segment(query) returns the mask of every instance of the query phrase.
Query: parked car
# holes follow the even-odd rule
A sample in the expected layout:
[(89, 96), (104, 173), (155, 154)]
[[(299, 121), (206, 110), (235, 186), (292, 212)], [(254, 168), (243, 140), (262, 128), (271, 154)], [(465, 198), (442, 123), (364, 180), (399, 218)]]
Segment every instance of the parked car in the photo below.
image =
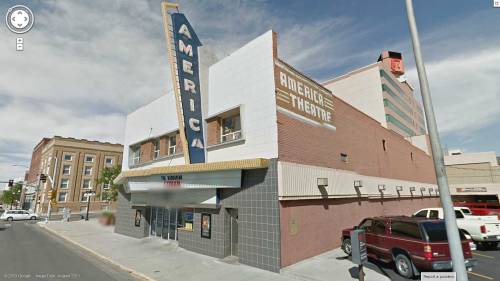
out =
[(499, 204), (491, 203), (454, 203), (455, 206), (460, 207), (468, 207), (473, 215), (485, 216), (486, 215), (494, 215), (498, 217), (500, 220), (500, 206)]
[(0, 220), (5, 220), (9, 221), (18, 220), (37, 220), (38, 218), (37, 214), (29, 212), (30, 211), (20, 210), (7, 210), (0, 216)]
[[(409, 278), (419, 275), (421, 271), (440, 271), (452, 269), (452, 265), (451, 260), (444, 221), (440, 220), (411, 217), (375, 217), (365, 219), (356, 227), (366, 230), (366, 244), (368, 257), (385, 262), (394, 262), (397, 270), (400, 275)], [(477, 264), (476, 260), (472, 256), (472, 252), (470, 246), (471, 241), (466, 239), (462, 232), (461, 235), (463, 252), (465, 259), (465, 266), (470, 269)], [(349, 256), (351, 253), (351, 248), (350, 231), (353, 229), (346, 229), (342, 231), (342, 248)]]
[[(458, 227), (466, 234), (471, 236), (474, 241), (486, 248), (495, 249), (500, 241), (500, 222), (496, 216), (479, 216), (471, 215), (470, 210), (466, 207), (454, 207)], [(435, 219), (444, 219), (443, 208), (428, 208), (417, 211), (414, 215), (416, 217), (421, 217)]]

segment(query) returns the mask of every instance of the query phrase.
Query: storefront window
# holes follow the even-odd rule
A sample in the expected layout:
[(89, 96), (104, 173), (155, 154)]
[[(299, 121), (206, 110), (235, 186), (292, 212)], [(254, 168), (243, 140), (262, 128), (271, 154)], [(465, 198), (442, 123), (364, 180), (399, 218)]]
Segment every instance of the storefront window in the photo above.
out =
[(193, 209), (188, 208), (186, 209), (179, 210), (180, 212), (180, 217), (179, 226), (187, 230), (192, 230), (193, 228)]

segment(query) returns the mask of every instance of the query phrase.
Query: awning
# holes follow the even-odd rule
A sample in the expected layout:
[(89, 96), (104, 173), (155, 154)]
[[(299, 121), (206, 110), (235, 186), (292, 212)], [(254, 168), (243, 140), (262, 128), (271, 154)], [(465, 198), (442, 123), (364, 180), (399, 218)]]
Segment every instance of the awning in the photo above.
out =
[(250, 159), (227, 161), (181, 165), (144, 168), (140, 168), (123, 171), (118, 175), (114, 181), (115, 184), (125, 184), (129, 178), (140, 177), (145, 177), (157, 175), (180, 174), (203, 172), (231, 170), (245, 170), (267, 168), (269, 164), (269, 159), (257, 158), (253, 159)]

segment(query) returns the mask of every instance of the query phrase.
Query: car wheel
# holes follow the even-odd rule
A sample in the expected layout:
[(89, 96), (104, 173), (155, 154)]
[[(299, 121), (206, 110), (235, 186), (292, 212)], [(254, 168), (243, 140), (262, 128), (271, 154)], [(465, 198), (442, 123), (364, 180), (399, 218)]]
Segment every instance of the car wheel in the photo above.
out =
[(32, 220), (36, 220), (38, 218), (35, 216), (33, 216), (29, 219)]
[(12, 222), (13, 220), (13, 218), (12, 217), (8, 217), (7, 220), (7, 221)]
[(404, 277), (408, 278), (412, 278), (414, 276), (413, 269), (413, 265), (410, 259), (404, 254), (398, 254), (395, 258), (395, 262), (396, 268), (399, 274)]
[(346, 254), (350, 256), (352, 253), (352, 248), (351, 239), (349, 238), (344, 238), (342, 244), (342, 249)]

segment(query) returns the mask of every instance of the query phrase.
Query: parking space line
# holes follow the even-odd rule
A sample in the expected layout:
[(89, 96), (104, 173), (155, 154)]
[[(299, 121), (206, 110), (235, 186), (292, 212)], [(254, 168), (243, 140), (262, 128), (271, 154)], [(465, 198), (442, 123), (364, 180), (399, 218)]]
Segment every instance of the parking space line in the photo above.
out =
[(491, 277), (477, 273), (468, 271), (470, 272), (467, 273), (474, 275), (485, 279), (492, 280), (495, 278)]
[(477, 255), (483, 257), (494, 259), (495, 259), (495, 257), (487, 255), (476, 253), (478, 252), (473, 252), (473, 255)]

